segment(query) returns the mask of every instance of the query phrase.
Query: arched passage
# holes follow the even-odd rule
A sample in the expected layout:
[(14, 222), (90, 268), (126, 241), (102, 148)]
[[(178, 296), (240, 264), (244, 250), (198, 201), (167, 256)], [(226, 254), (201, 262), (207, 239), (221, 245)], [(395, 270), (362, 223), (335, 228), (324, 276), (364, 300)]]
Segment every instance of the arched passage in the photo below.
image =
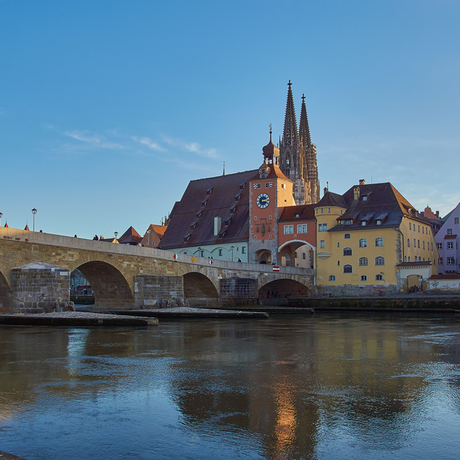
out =
[(214, 306), (218, 306), (218, 292), (211, 280), (201, 273), (191, 272), (192, 273), (187, 273), (183, 276), (184, 286), (184, 296), (188, 301), (190, 305), (196, 306), (201, 305)]
[(281, 261), (281, 265), (286, 266), (292, 266), (306, 268), (313, 268), (314, 247), (308, 242), (301, 240), (291, 240), (281, 245), (278, 249)]
[(272, 262), (272, 255), (270, 251), (265, 249), (263, 249), (256, 252), (256, 263), (267, 264), (271, 264)]
[(10, 287), (4, 275), (0, 271), (0, 313), (11, 313), (13, 310), (13, 305), (12, 292)]
[(262, 304), (272, 304), (281, 301), (281, 300), (304, 299), (309, 296), (309, 289), (304, 285), (298, 281), (287, 279), (279, 279), (274, 281), (273, 281), (266, 284), (259, 289), (259, 298)]
[(92, 261), (77, 267), (88, 281), (94, 293), (95, 300), (93, 310), (108, 310), (132, 308), (134, 301), (133, 294), (127, 281), (120, 271), (113, 266), (105, 262), (99, 261)]

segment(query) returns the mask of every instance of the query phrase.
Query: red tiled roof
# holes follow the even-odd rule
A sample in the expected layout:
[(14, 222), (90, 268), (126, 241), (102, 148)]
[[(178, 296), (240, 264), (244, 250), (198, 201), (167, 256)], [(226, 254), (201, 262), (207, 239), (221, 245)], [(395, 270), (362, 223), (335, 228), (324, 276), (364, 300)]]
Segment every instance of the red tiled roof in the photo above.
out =
[[(196, 180), (190, 182), (181, 200), (175, 204), (169, 218), (169, 223), (159, 247), (163, 249), (173, 249), (201, 245), (245, 241), (249, 240), (249, 187), (247, 182), (254, 177), (257, 171), (252, 170), (239, 173)], [(221, 217), (221, 230), (220, 235), (214, 236), (214, 217)]]
[(428, 279), (436, 279), (440, 280), (447, 279), (460, 279), (460, 274), (458, 273), (451, 273), (447, 274), (441, 274), (433, 275)]
[(131, 226), (119, 239), (119, 243), (124, 244), (137, 244), (141, 242), (142, 238), (135, 229)]
[(448, 235), (446, 234), (444, 238), (445, 239), (456, 239), (457, 235)]
[[(302, 221), (309, 220), (315, 220), (315, 209), (314, 209), (316, 205), (310, 204), (308, 205), (290, 206), (279, 209), (279, 216), (280, 214), (279, 222), (297, 221), (304, 220)], [(296, 217), (297, 214), (300, 217)]]

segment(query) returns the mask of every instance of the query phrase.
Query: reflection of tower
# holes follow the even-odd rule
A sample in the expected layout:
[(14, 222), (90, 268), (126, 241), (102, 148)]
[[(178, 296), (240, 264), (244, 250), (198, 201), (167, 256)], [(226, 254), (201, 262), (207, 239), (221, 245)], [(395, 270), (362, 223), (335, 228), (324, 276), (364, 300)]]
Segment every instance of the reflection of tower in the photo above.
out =
[(283, 136), (280, 142), (280, 165), (281, 169), (286, 176), (294, 182), (294, 200), (297, 205), (310, 204), (314, 204), (318, 202), (320, 198), (319, 193), (319, 186), (316, 156), (316, 147), (311, 140), (304, 95), (302, 99), (300, 126), (298, 131), (291, 86), (292, 84), (289, 80)]

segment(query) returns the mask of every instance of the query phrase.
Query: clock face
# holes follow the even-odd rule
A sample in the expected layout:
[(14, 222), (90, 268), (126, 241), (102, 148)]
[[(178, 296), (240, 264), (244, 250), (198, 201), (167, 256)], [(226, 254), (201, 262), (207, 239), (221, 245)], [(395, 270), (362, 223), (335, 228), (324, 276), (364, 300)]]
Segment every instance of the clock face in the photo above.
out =
[(269, 205), (270, 199), (268, 195), (264, 193), (261, 194), (257, 196), (256, 202), (258, 207), (264, 209), (262, 208), (266, 208)]

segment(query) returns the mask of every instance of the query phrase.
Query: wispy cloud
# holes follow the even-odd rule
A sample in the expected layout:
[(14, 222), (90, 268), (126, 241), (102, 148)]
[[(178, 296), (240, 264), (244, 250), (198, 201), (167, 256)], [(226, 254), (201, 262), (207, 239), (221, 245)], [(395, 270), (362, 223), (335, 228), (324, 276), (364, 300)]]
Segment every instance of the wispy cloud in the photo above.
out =
[(124, 149), (125, 147), (119, 143), (111, 142), (107, 141), (103, 136), (97, 135), (89, 135), (85, 132), (81, 132), (76, 130), (72, 131), (65, 131), (64, 134), (65, 135), (76, 140), (86, 143), (99, 148), (106, 149)]
[(162, 147), (157, 143), (153, 141), (149, 138), (147, 137), (143, 137), (133, 136), (131, 139), (143, 145), (145, 145), (151, 149), (155, 150), (156, 151), (162, 152), (166, 151), (166, 149)]
[(164, 137), (163, 140), (169, 145), (173, 146), (178, 147), (189, 152), (194, 153), (200, 156), (215, 159), (219, 159), (219, 156), (217, 152), (214, 148), (203, 149), (198, 142), (187, 142), (177, 139), (170, 138), (168, 137)]

